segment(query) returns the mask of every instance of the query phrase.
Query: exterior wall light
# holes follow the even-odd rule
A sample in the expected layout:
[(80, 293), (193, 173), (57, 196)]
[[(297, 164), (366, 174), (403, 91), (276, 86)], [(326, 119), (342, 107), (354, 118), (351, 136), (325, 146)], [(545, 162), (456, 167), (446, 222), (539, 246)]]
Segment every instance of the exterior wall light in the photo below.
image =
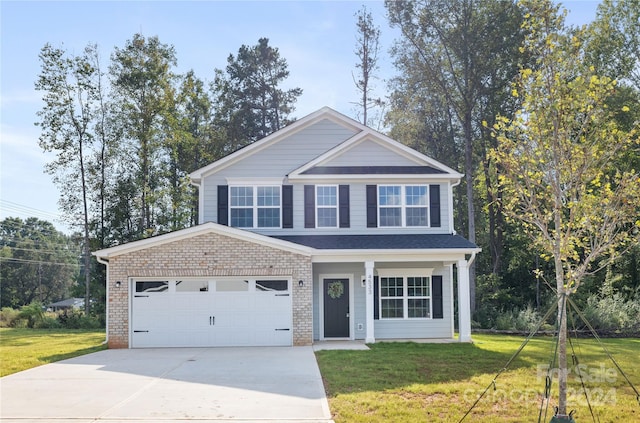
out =
[(304, 286), (304, 282), (303, 280), (299, 280), (298, 283), (299, 287), (303, 287)]
[(117, 288), (121, 288), (120, 287), (122, 283), (121, 281), (116, 281), (115, 283), (115, 287)]

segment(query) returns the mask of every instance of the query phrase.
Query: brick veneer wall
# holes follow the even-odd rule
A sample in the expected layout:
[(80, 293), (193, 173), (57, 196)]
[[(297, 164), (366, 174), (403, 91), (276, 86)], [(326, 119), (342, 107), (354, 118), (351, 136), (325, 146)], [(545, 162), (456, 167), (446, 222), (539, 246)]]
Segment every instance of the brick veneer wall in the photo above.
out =
[[(109, 348), (129, 348), (129, 315), (128, 280), (132, 277), (172, 277), (243, 276), (284, 276), (292, 278), (293, 332), (293, 345), (310, 345), (312, 341), (312, 266), (310, 257), (214, 233), (210, 233), (157, 246), (110, 258), (109, 263), (109, 321), (108, 326)], [(299, 287), (298, 280), (304, 281), (304, 286)], [(121, 287), (115, 287), (116, 281), (121, 281)]]

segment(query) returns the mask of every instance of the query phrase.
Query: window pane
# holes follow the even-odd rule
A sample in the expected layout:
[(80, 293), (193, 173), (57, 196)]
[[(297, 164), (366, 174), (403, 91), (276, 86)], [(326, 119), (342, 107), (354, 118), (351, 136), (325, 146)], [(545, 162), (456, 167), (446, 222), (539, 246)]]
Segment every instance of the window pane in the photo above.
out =
[(403, 277), (384, 277), (380, 279), (381, 293), (381, 297), (403, 297)]
[(427, 215), (427, 208), (417, 207), (406, 208), (406, 226), (428, 226)]
[(407, 280), (408, 292), (408, 296), (425, 297), (430, 296), (429, 283), (429, 278), (425, 277), (408, 277)]
[(402, 225), (401, 214), (401, 208), (380, 208), (380, 220), (379, 225), (382, 227), (397, 227)]
[(257, 187), (257, 206), (269, 206), (280, 207), (280, 191), (279, 187)]
[(249, 208), (233, 208), (230, 210), (231, 214), (231, 227), (249, 228), (253, 227), (253, 209)]
[(401, 186), (379, 186), (379, 206), (401, 206)]
[(406, 196), (406, 206), (427, 206), (427, 186), (406, 186), (405, 188)]
[(403, 299), (381, 299), (381, 318), (404, 318), (403, 311)]
[(317, 206), (337, 206), (337, 200), (336, 187), (334, 186), (317, 186)]
[(216, 291), (221, 292), (241, 292), (248, 291), (249, 281), (247, 280), (220, 280), (216, 282)]
[(240, 207), (253, 206), (253, 187), (231, 187), (231, 207)]
[(280, 227), (280, 208), (258, 208), (258, 227)]
[(136, 281), (136, 292), (141, 293), (160, 292), (164, 292), (168, 291), (169, 281)]
[(429, 299), (408, 299), (408, 318), (430, 318), (429, 305)]
[(256, 282), (256, 291), (288, 291), (288, 280), (266, 280), (262, 281), (258, 280)]
[(188, 281), (176, 281), (176, 292), (208, 292), (208, 281), (186, 280)]
[(318, 218), (317, 227), (337, 227), (337, 208), (319, 208), (317, 212)]

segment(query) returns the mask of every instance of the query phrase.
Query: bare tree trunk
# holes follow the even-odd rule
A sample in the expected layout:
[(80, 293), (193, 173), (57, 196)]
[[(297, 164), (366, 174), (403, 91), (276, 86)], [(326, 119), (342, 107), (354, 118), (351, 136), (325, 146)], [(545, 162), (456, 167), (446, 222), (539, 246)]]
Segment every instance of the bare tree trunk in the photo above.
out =
[[(467, 199), (468, 231), (468, 240), (473, 243), (476, 243), (475, 226), (475, 212), (474, 205), (473, 182), (474, 173), (473, 164), (473, 140), (471, 116), (471, 112), (469, 110), (465, 115), (464, 124), (465, 146), (465, 175)], [(470, 302), (471, 314), (476, 310), (476, 281), (475, 262), (469, 268), (469, 280)]]

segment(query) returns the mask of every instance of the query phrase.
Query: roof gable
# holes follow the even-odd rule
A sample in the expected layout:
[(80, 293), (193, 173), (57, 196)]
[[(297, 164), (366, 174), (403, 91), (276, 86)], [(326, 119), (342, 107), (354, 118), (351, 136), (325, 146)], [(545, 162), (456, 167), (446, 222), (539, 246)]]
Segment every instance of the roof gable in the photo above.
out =
[[(342, 176), (349, 175), (360, 177), (383, 175), (406, 175), (434, 177), (459, 180), (463, 175), (441, 163), (365, 126), (361, 132), (322, 155), (291, 172), (288, 176), (290, 180), (303, 179), (312, 179), (315, 175), (331, 176)], [(365, 156), (369, 162), (365, 166), (349, 165), (349, 163), (358, 163)]]
[(363, 132), (367, 127), (352, 119), (328, 107), (323, 107), (317, 111), (306, 116), (296, 121), (282, 129), (264, 138), (230, 154), (204, 167), (193, 172), (189, 175), (193, 183), (199, 184), (202, 178), (225, 168), (251, 155), (256, 154), (272, 145), (277, 143), (295, 134), (324, 120), (328, 120), (355, 133)]

